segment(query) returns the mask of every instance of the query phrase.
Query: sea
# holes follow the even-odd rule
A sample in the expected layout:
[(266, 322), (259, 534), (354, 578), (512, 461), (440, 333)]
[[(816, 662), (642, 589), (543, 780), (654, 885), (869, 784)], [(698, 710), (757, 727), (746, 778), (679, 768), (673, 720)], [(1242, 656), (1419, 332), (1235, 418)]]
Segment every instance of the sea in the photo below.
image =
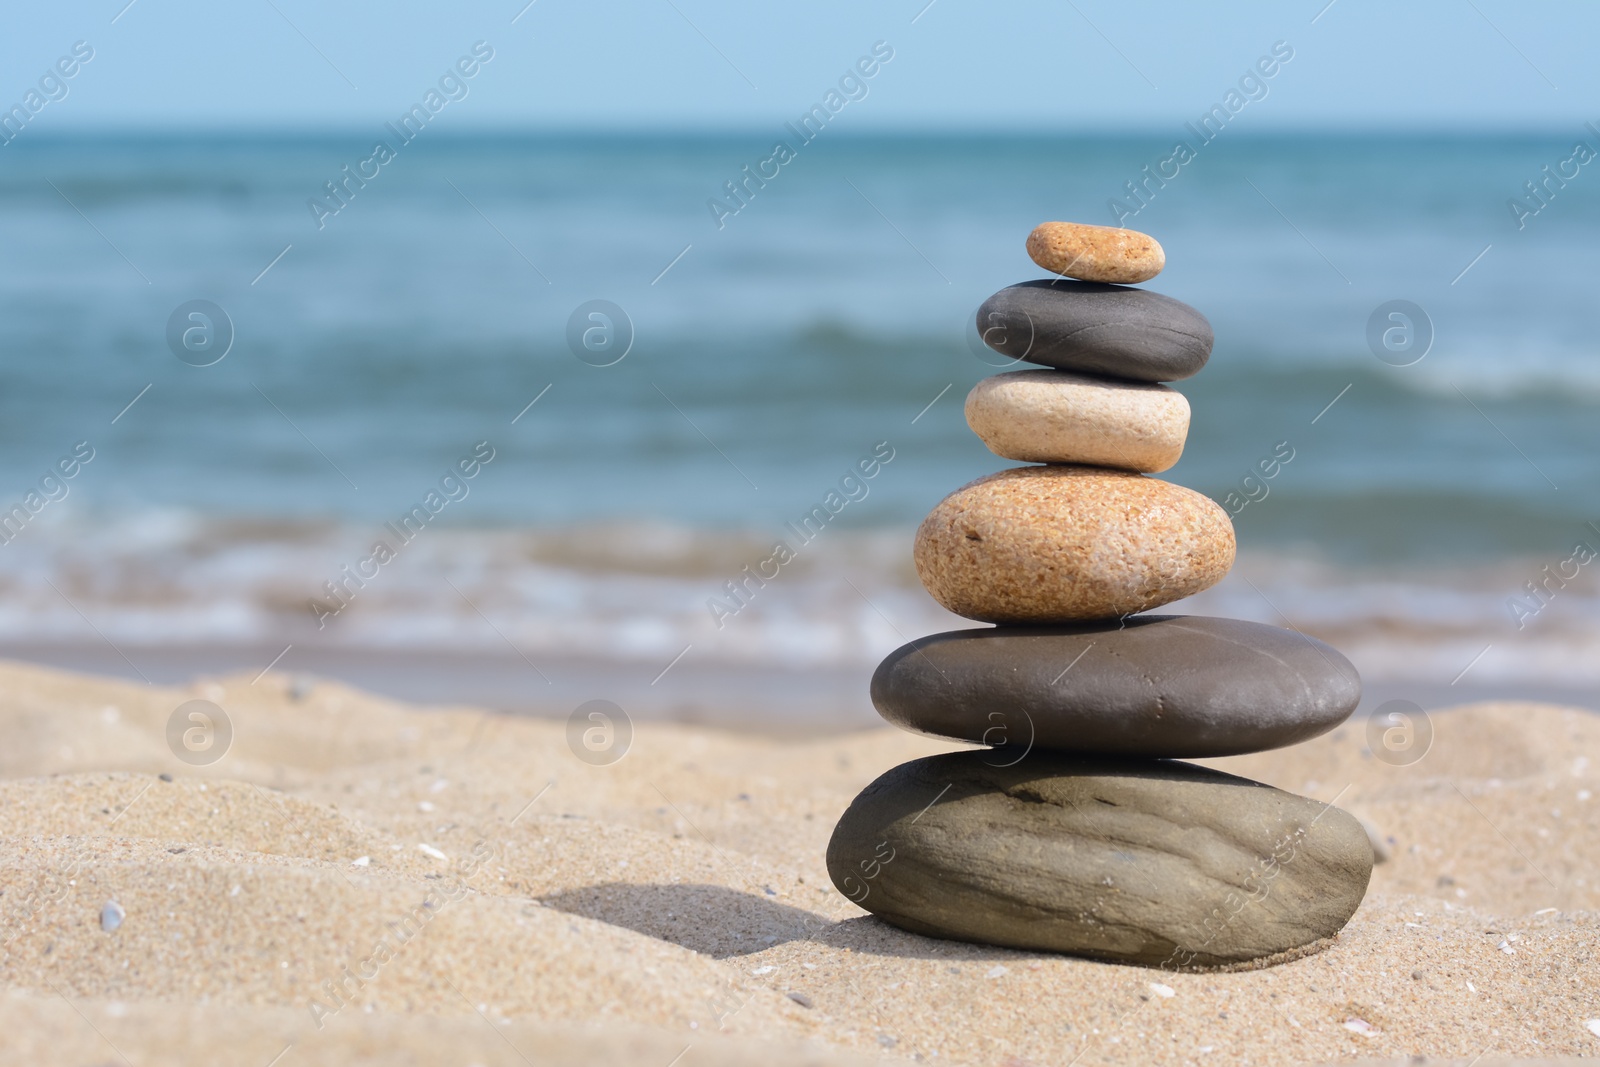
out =
[(1215, 326), (1215, 349), (1202, 374), (1176, 385), (1194, 409), (1185, 455), (1164, 477), (1213, 497), (1234, 515), (1239, 563), (1222, 584), (1171, 609), (1255, 619), (1328, 639), (1357, 663), (1372, 694), (1431, 706), (1484, 696), (1541, 696), (1600, 703), (1599, 173), (1556, 174), (1584, 130), (1499, 134), (1221, 134), (1175, 172), (1160, 168), (1180, 130), (1087, 137), (824, 133), (763, 172), (781, 128), (733, 134), (422, 134), (380, 166), (364, 164), (383, 132), (48, 135), (31, 129), (0, 149), (0, 502), (0, 655), (164, 684), (206, 674), (262, 685), (342, 680), (408, 699), (562, 716), (589, 699), (611, 699), (632, 715), (794, 732), (872, 723), (865, 684), (880, 657), (910, 638), (963, 625), (920, 590), (910, 559), (915, 524), (950, 490), (1005, 465), (966, 428), (961, 403), (979, 378), (1019, 367), (978, 340), (974, 309), (1001, 286), (1042, 276), (1023, 251), (1028, 230), (1047, 218), (1125, 224), (1158, 237), (1169, 266), (1146, 286), (1197, 307)]

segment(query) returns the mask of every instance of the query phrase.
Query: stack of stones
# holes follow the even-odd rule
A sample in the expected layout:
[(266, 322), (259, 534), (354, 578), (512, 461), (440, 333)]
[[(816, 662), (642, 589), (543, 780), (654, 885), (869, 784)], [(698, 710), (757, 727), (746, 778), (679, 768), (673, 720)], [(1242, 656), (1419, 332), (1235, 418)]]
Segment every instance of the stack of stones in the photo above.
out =
[(1035, 228), (1026, 245), (1033, 261), (1056, 277), (1008, 286), (981, 305), (977, 328), (990, 348), (1048, 369), (1007, 372), (979, 382), (966, 401), (967, 423), (999, 457), (1038, 464), (1002, 470), (956, 490), (933, 510), (916, 533), (915, 564), (924, 586), (948, 610), (994, 626), (932, 635), (896, 649), (875, 671), (871, 698), (885, 719), (914, 732), (987, 746), (909, 762), (884, 774), (856, 798), (835, 829), (826, 858), (839, 891), (890, 924), (937, 937), (1183, 969), (1232, 965), (1291, 953), (1337, 933), (1357, 909), (1369, 881), (1374, 853), (1360, 820), (1333, 806), (1179, 760), (1252, 753), (1304, 741), (1344, 722), (1360, 700), (1360, 677), (1339, 651), (1295, 631), (1224, 618), (1139, 614), (1211, 587), (1232, 567), (1236, 540), (1225, 510), (1197, 492), (1147, 476), (1171, 468), (1183, 450), (1190, 416), (1186, 398), (1163, 384), (1200, 372), (1211, 352), (1213, 330), (1198, 311), (1166, 296), (1126, 285), (1154, 278), (1166, 261), (1157, 241), (1130, 230), (1052, 222)]

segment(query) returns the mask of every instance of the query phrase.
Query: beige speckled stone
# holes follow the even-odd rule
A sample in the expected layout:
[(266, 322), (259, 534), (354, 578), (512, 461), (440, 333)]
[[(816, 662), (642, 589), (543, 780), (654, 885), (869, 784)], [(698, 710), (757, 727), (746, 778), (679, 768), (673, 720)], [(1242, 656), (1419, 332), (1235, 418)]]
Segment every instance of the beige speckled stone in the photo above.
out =
[(916, 536), (914, 559), (919, 577), (932, 596), (948, 610), (978, 621), (1001, 623), (1045, 623), (1114, 617), (1143, 611), (1192, 595), (1218, 582), (1232, 566), (1236, 547), (1232, 525), (1222, 507), (1192, 490), (1138, 474), (1081, 466), (1016, 467), (976, 480), (948, 496), (923, 521)]
[(1190, 415), (1189, 403), (1181, 393), (1162, 385), (1105, 380), (1054, 370), (1030, 370), (1001, 374), (980, 380), (968, 395), (964, 409), (969, 426), (997, 456), (1027, 462), (1090, 464), (1150, 473), (1167, 470), (1177, 462), (1184, 447)]
[(1085, 281), (1123, 284), (1138, 283), (1155, 277), (1165, 266), (1164, 250), (1154, 238), (1140, 232), (1121, 228), (1066, 222), (1045, 222), (1036, 227), (1027, 238), (1027, 253), (1037, 265), (1053, 273)]

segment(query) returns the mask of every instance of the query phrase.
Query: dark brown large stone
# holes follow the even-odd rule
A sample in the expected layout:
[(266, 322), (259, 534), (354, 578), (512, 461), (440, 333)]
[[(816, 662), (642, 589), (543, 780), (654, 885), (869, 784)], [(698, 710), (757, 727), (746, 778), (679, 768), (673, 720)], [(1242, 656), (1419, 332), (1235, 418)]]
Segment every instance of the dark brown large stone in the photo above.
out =
[(1297, 743), (1331, 730), (1354, 711), (1362, 694), (1358, 672), (1336, 649), (1297, 632), (1240, 620), (1197, 616), (1145, 615), (1118, 622), (1069, 626), (981, 628), (943, 633), (915, 640), (891, 653), (874, 673), (870, 695), (887, 721), (916, 732), (974, 743), (1001, 746), (1018, 758), (1031, 746), (1085, 753), (1164, 758), (1198, 758), (1254, 752)]
[(1346, 923), (1363, 899), (1374, 858), (1360, 821), (1339, 809), (1241, 778), (1186, 764), (1161, 761), (1083, 760), (1036, 752), (1011, 767), (992, 767), (996, 752), (970, 751), (917, 760), (888, 771), (856, 798), (836, 827), (826, 855), (829, 872), (838, 890), (888, 923), (928, 936), (1173, 968), (1234, 964), (1276, 955), (1333, 935)]

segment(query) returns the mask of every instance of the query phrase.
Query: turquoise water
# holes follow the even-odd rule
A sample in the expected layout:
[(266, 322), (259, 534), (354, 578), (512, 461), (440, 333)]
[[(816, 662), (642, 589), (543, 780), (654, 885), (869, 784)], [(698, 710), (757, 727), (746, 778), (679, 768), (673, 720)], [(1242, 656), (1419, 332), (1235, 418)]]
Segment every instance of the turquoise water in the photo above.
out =
[[(884, 642), (827, 629), (844, 569), (903, 604), (902, 631), (936, 619), (908, 579), (907, 532), (949, 489), (999, 466), (961, 419), (965, 391), (1005, 362), (970, 346), (970, 314), (995, 288), (1039, 275), (1022, 250), (1028, 229), (1047, 217), (1111, 222), (1109, 203), (1169, 139), (817, 138), (720, 226), (706, 204), (782, 131), (704, 138), (418, 138), (330, 215), (307, 206), (382, 130), (322, 137), (20, 138), (0, 155), (0, 497), (17, 502), (80, 440), (95, 456), (0, 554), (0, 637), (87, 634), (39, 580), (50, 575), (100, 609), (97, 622), (128, 640), (267, 640), (302, 624), (303, 604), (482, 440), (496, 457), (348, 619), (338, 640), (448, 644), (463, 622), (436, 602), (436, 571), (500, 604), (528, 638), (673, 653), (717, 586), (826, 494), (856, 459), (887, 440), (896, 457), (838, 519), (840, 533), (769, 599), (784, 609), (742, 655), (765, 656), (813, 623), (827, 648), (870, 649)], [(1519, 224), (1507, 201), (1569, 152), (1580, 131), (1516, 138), (1218, 137), (1128, 221), (1164, 242), (1170, 266), (1148, 286), (1197, 306), (1217, 330), (1211, 365), (1181, 388), (1195, 408), (1187, 453), (1166, 477), (1224, 500), (1237, 491), (1241, 560), (1324, 567), (1312, 590), (1273, 586), (1311, 613), (1358, 571), (1453, 572), (1442, 588), (1475, 590), (1489, 627), (1538, 561), (1563, 559), (1600, 510), (1600, 380), (1593, 293), (1600, 261), (1600, 179), (1583, 171)], [(195, 298), (216, 302), (234, 326), (232, 349), (211, 367), (180, 362), (165, 340), (169, 315)], [(1435, 338), (1420, 363), (1391, 367), (1368, 348), (1368, 316), (1397, 298), (1423, 307)], [(569, 317), (592, 299), (619, 305), (632, 325), (632, 345), (618, 363), (568, 346)], [(1385, 608), (1404, 620), (1450, 612), (1420, 593)], [(1295, 457), (1268, 483), (1245, 479), (1285, 441)]]

